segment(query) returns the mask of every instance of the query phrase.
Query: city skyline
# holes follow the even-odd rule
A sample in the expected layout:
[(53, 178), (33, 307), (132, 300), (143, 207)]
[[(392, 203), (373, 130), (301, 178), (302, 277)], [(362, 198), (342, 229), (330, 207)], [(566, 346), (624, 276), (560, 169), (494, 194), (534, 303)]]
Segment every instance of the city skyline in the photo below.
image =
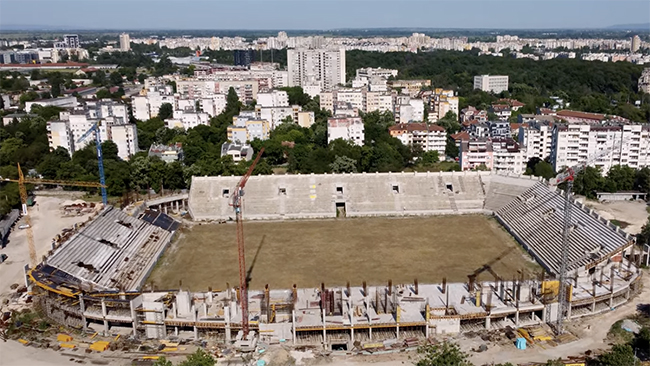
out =
[[(318, 0), (294, 1), (231, 1), (169, 0), (155, 3), (149, 0), (113, 1), (49, 0), (0, 0), (0, 30), (24, 27), (32, 29), (109, 29), (154, 30), (168, 29), (189, 30), (211, 29), (218, 30), (324, 30), (378, 28), (435, 28), (470, 29), (598, 29), (624, 24), (650, 24), (650, 2), (642, 1), (587, 0), (557, 1), (526, 0), (518, 1), (416, 1), (406, 0), (362, 1)], [(28, 14), (25, 8), (26, 3), (30, 5)]]

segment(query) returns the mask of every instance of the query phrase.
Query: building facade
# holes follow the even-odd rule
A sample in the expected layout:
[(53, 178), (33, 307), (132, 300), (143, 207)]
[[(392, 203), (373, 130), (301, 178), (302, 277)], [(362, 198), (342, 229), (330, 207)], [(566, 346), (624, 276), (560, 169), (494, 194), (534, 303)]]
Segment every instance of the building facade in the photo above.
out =
[(445, 151), (447, 139), (447, 135), (445, 130), (443, 127), (436, 125), (429, 125), (425, 123), (400, 123), (389, 127), (389, 131), (390, 135), (397, 138), (405, 145), (418, 145), (425, 151), (437, 151), (441, 160), (443, 160), (445, 156)]
[(328, 118), (328, 143), (340, 138), (348, 141), (359, 146), (363, 146), (365, 135), (363, 121), (361, 117), (348, 117), (344, 118)]
[(310, 95), (316, 95), (322, 91), (328, 91), (340, 84), (345, 84), (346, 80), (346, 58), (344, 49), (335, 50), (319, 49), (288, 49), (287, 56), (289, 86), (300, 86), (307, 91), (311, 91)]
[(478, 75), (474, 77), (474, 89), (478, 89), (486, 92), (490, 92), (496, 94), (503, 92), (508, 90), (509, 78), (507, 75)]

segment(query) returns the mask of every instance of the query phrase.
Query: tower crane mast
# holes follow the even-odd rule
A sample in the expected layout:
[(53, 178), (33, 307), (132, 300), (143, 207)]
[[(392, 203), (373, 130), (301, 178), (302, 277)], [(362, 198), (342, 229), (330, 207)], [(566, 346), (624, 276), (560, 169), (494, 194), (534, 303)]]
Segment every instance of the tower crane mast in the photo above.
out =
[(235, 211), (238, 252), (239, 272), (239, 278), (240, 282), (239, 287), (241, 312), (242, 316), (242, 329), (244, 336), (248, 335), (249, 331), (248, 293), (248, 289), (245, 259), (245, 248), (242, 213), (242, 199), (244, 195), (244, 188), (249, 178), (264, 152), (264, 148), (262, 148), (257, 155), (255, 159), (244, 176), (240, 180), (235, 188), (232, 201), (232, 205)]
[[(557, 185), (567, 182), (565, 193), (564, 216), (562, 238), (562, 247), (559, 278), (558, 307), (557, 318), (555, 322), (555, 330), (558, 335), (563, 333), (563, 318), (567, 308), (568, 291), (567, 284), (567, 273), (569, 249), (569, 241), (572, 212), (572, 205), (570, 201), (575, 177), (590, 164), (604, 156), (608, 155), (618, 148), (614, 144), (600, 151), (582, 163), (573, 166), (568, 168), (563, 172), (558, 174), (551, 183)], [(625, 139), (621, 139), (619, 149), (633, 137), (629, 137)]]
[(103, 157), (101, 145), (101, 139), (100, 132), (99, 123), (94, 123), (91, 128), (84, 133), (75, 143), (80, 143), (84, 141), (90, 134), (94, 133), (95, 135), (96, 148), (97, 152), (98, 162), (99, 175), (101, 187), (102, 201), (105, 207), (107, 204), (107, 194), (105, 184), (105, 178), (103, 162)]

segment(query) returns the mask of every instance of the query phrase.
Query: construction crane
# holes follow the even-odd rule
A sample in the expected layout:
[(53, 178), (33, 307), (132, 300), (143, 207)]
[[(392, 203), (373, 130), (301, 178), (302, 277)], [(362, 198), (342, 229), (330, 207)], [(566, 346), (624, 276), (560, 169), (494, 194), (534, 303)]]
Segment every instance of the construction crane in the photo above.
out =
[[(562, 238), (562, 249), (559, 276), (558, 308), (557, 317), (555, 324), (555, 330), (558, 335), (563, 334), (563, 317), (567, 307), (567, 273), (569, 249), (569, 238), (571, 226), (572, 206), (571, 201), (572, 190), (575, 177), (590, 164), (596, 161), (602, 157), (608, 155), (616, 150), (618, 146), (612, 145), (600, 151), (584, 162), (568, 168), (563, 172), (558, 174), (553, 181), (551, 179), (551, 184), (559, 185), (566, 182), (564, 210), (564, 216)], [(622, 150), (623, 145), (632, 139), (632, 136), (625, 139), (621, 139), (618, 149)]]
[(22, 171), (19, 162), (17, 165), (19, 178), (17, 179), (18, 180), (0, 177), (0, 181), (9, 182), (16, 182), (19, 186), (19, 193), (21, 198), (22, 210), (27, 225), (26, 232), (30, 257), (30, 264), (33, 269), (37, 263), (37, 258), (34, 241), (31, 220), (27, 210), (27, 202), (28, 198), (25, 184), (33, 184), (40, 185), (45, 184), (70, 186), (89, 187), (96, 187), (105, 188), (104, 184), (93, 182), (80, 182), (31, 178), (25, 178)]
[(78, 144), (84, 141), (89, 135), (93, 133), (95, 134), (95, 138), (98, 160), (99, 175), (100, 179), (102, 199), (103, 204), (107, 206), (107, 194), (105, 184), (105, 178), (103, 162), (103, 157), (101, 145), (101, 138), (100, 134), (99, 123), (94, 123), (91, 128), (82, 135), (76, 142)]
[(260, 159), (264, 151), (263, 147), (257, 155), (255, 159), (244, 176), (240, 180), (235, 188), (232, 201), (232, 205), (235, 211), (238, 252), (240, 285), (239, 290), (242, 319), (242, 327), (243, 335), (247, 336), (249, 332), (248, 294), (248, 279), (245, 261), (245, 249), (242, 212), (242, 199), (244, 195), (244, 190), (246, 183)]

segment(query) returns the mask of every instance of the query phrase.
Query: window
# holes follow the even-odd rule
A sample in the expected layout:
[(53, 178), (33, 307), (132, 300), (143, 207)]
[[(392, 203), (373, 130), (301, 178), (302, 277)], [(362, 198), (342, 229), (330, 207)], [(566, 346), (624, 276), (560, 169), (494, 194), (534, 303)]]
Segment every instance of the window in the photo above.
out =
[(397, 185), (392, 185), (392, 189), (393, 193), (399, 193), (399, 186)]
[(286, 188), (282, 187), (280, 187), (279, 190), (279, 195), (286, 195)]
[(453, 185), (451, 184), (446, 184), (447, 191), (448, 190), (453, 192)]
[(336, 187), (336, 192), (339, 194), (343, 194), (343, 187), (339, 186)]
[(222, 192), (222, 197), (227, 197), (225, 198), (229, 197), (229, 189), (223, 189)]

